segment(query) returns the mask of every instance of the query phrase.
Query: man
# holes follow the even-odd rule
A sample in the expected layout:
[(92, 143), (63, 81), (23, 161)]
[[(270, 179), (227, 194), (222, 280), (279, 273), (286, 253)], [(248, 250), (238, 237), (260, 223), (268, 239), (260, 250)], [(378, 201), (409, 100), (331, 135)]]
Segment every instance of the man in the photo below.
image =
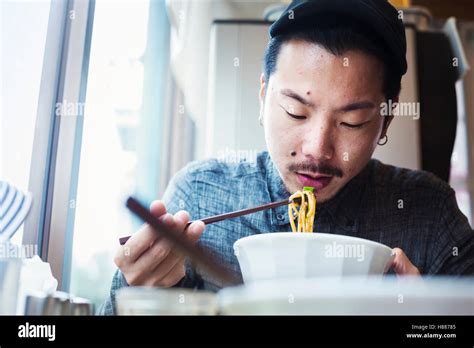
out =
[[(374, 149), (387, 141), (387, 132), (392, 118), (381, 116), (380, 109), (385, 102), (398, 100), (401, 76), (406, 72), (406, 46), (404, 28), (396, 10), (384, 0), (300, 0), (292, 3), (270, 29), (271, 39), (266, 50), (260, 92), (260, 121), (264, 128), (268, 151), (258, 155), (255, 164), (245, 162), (235, 163), (214, 160), (192, 163), (178, 173), (171, 182), (162, 200), (153, 202), (150, 209), (153, 214), (191, 240), (196, 241), (212, 252), (238, 275), (240, 270), (232, 246), (237, 239), (257, 233), (291, 231), (286, 206), (205, 226), (197, 220), (184, 232), (187, 221), (289, 198), (291, 193), (305, 186), (314, 186), (318, 202), (314, 231), (348, 235), (374, 240), (395, 248), (396, 254), (391, 270), (399, 275), (442, 274), (474, 274), (474, 236), (466, 218), (458, 209), (453, 190), (445, 183), (431, 174), (388, 166), (371, 159)], [(114, 261), (120, 269), (114, 277), (110, 298), (103, 309), (104, 313), (114, 313), (115, 291), (122, 286), (191, 287), (216, 291), (222, 286), (219, 280), (185, 262), (184, 257), (174, 250), (145, 224), (117, 253)]]

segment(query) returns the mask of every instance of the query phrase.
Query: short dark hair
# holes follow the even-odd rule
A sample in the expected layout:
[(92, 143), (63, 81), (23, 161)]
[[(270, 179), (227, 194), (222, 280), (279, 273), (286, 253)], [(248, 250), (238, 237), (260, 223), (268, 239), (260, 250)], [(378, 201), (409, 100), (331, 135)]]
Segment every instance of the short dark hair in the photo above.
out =
[(387, 49), (377, 35), (356, 22), (340, 18), (336, 21), (335, 19), (322, 19), (315, 21), (318, 25), (317, 28), (311, 27), (303, 27), (297, 28), (292, 32), (277, 36), (271, 39), (268, 44), (264, 55), (263, 70), (265, 80), (268, 87), (268, 82), (271, 75), (276, 69), (277, 61), (280, 50), (283, 44), (292, 40), (302, 40), (311, 43), (318, 44), (334, 55), (339, 56), (350, 50), (357, 50), (373, 56), (379, 60), (383, 65), (384, 69), (383, 74), (383, 90), (386, 100), (393, 99), (399, 95), (401, 88), (401, 75), (396, 69), (392, 59), (388, 53)]

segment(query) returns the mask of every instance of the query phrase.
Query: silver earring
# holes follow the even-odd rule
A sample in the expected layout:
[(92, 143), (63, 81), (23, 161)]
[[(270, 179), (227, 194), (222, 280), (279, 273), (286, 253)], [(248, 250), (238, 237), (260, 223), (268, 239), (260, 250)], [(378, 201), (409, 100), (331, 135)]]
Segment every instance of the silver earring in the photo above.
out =
[(388, 141), (388, 137), (386, 134), (383, 138), (379, 139), (380, 140), (376, 143), (381, 146), (385, 145)]

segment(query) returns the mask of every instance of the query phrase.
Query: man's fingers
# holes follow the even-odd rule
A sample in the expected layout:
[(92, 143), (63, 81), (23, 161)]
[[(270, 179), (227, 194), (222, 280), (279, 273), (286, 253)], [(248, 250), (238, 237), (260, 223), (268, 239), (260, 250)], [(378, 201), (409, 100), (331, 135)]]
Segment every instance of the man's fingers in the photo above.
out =
[[(145, 223), (140, 230), (133, 234), (130, 238), (121, 249), (121, 250), (128, 258), (131, 262), (135, 262), (138, 258), (152, 246), (156, 241), (160, 239), (159, 235), (152, 227)], [(158, 218), (158, 219), (166, 225), (172, 227), (174, 224), (174, 220), (172, 214), (166, 213)]]
[(170, 244), (165, 239), (161, 239), (154, 244), (149, 250), (142, 254), (140, 258), (136, 261), (134, 266), (142, 272), (146, 274), (150, 274), (155, 271), (158, 265), (160, 265), (169, 255), (171, 251)]
[[(172, 244), (166, 243), (167, 247), (169, 247), (170, 251), (164, 259), (154, 267), (153, 273), (158, 273), (163, 275), (162, 279), (178, 264), (184, 262), (185, 256), (174, 246)], [(185, 238), (188, 238), (190, 241), (195, 242), (197, 241), (205, 228), (205, 224), (201, 221), (196, 221), (191, 224), (186, 230), (185, 234)], [(181, 211), (174, 215), (175, 223), (175, 227), (178, 226), (184, 229), (186, 225), (189, 220), (189, 215), (186, 211)], [(161, 243), (165, 241), (160, 241)]]
[(186, 235), (191, 241), (196, 242), (198, 241), (205, 228), (205, 224), (201, 221), (199, 220), (194, 222), (188, 227), (186, 231)]
[[(135, 259), (136, 267), (145, 269), (149, 272), (153, 271), (157, 266), (165, 260), (173, 249), (173, 245), (165, 238), (160, 238), (159, 232), (155, 231), (148, 225), (149, 232), (157, 236), (154, 242), (153, 246), (149, 246), (148, 250), (144, 250), (138, 259)], [(168, 213), (167, 213), (159, 219), (170, 229), (170, 232), (180, 234), (184, 231), (185, 226), (189, 219), (189, 215), (186, 211), (181, 211), (174, 216)]]
[[(137, 260), (146, 250), (148, 250), (159, 237), (148, 224), (143, 224), (141, 228), (134, 234), (130, 238), (119, 250), (115, 259), (118, 266), (120, 267), (119, 263), (123, 263), (121, 257), (126, 257), (128, 261), (133, 262)], [(162, 221), (167, 218), (166, 208), (163, 202), (155, 199), (150, 206), (150, 212)]]
[(174, 216), (175, 221), (176, 225), (176, 229), (180, 231), (180, 232), (184, 231), (184, 230), (186, 226), (189, 221), (189, 213), (186, 211), (178, 211)]
[[(118, 252), (114, 260), (117, 265), (121, 270), (130, 285), (147, 285), (163, 287), (169, 287), (175, 285), (184, 275), (184, 264), (185, 256), (158, 231), (155, 231), (149, 224), (144, 224), (125, 244)], [(203, 222), (197, 222), (191, 225), (189, 232), (186, 228), (190, 218), (189, 213), (185, 211), (180, 211), (174, 215), (167, 213), (165, 205), (160, 201), (154, 201), (150, 206), (150, 212), (169, 228), (169, 232), (188, 238), (194, 242), (199, 238), (204, 228)]]
[(420, 275), (420, 273), (418, 269), (411, 262), (404, 252), (399, 248), (394, 248), (393, 251), (395, 253), (395, 257), (392, 263), (392, 266), (397, 274), (398, 275)]
[(159, 200), (154, 200), (150, 205), (150, 213), (156, 217), (162, 216), (163, 215), (167, 213), (166, 208), (163, 202)]
[[(185, 256), (171, 252), (166, 259), (165, 259), (154, 269), (154, 273), (158, 276), (157, 280), (157, 284), (162, 284), (162, 282), (174, 268), (179, 267), (183, 268), (184, 264)], [(166, 287), (165, 285), (161, 285)], [(171, 284), (171, 286), (173, 285), (175, 284)]]
[(163, 287), (164, 288), (168, 288), (173, 286), (179, 282), (185, 275), (185, 269), (184, 264), (181, 260), (174, 265), (166, 275), (157, 281), (155, 286)]

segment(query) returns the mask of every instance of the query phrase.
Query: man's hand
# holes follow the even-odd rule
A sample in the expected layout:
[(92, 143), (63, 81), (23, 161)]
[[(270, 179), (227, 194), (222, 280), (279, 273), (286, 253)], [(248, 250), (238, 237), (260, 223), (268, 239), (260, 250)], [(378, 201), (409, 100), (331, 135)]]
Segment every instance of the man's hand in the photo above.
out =
[(405, 275), (420, 276), (420, 273), (418, 269), (411, 262), (403, 251), (399, 248), (394, 248), (393, 251), (395, 253), (395, 257), (392, 262), (390, 266), (390, 268), (394, 268), (394, 270), (397, 274), (398, 275)]
[[(136, 286), (141, 286), (170, 287), (178, 283), (185, 275), (185, 265), (184, 267), (185, 256), (173, 249), (169, 242), (165, 240), (146, 223), (119, 249), (114, 259), (114, 262), (123, 274), (129, 285)], [(198, 240), (202, 233), (205, 227), (203, 221), (197, 221), (192, 224), (184, 231), (189, 219), (189, 214), (185, 211), (180, 211), (174, 215), (167, 213), (164, 204), (160, 201), (154, 201), (151, 205), (150, 209), (151, 213), (178, 234), (185, 234), (186, 238), (194, 242)]]

